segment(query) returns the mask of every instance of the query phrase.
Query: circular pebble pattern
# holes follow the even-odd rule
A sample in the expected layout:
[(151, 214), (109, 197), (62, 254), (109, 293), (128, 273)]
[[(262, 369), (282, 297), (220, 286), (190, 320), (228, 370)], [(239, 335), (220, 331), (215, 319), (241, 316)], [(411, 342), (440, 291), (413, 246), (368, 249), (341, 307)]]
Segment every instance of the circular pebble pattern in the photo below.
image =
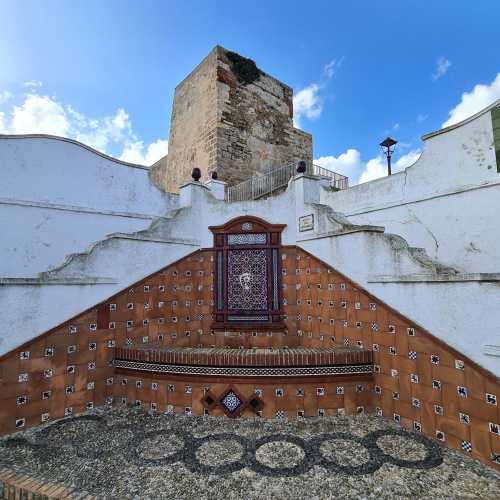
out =
[(422, 460), (424, 459), (427, 451), (425, 446), (421, 443), (412, 439), (407, 436), (382, 436), (376, 440), (379, 448), (381, 448), (384, 453), (394, 458), (398, 458), (409, 459), (409, 457), (417, 457)]
[(183, 500), (234, 500), (238, 498), (249, 500), (283, 500), (287, 498), (383, 498), (475, 498), (487, 500), (500, 497), (500, 473), (436, 442), (436, 454), (426, 439), (373, 415), (348, 417), (340, 416), (291, 420), (245, 419), (176, 416), (124, 407), (97, 409), (80, 416), (50, 423), (0, 439), (0, 464), (19, 473), (35, 476), (51, 483), (61, 483), (78, 489), (82, 496), (89, 494), (101, 499), (145, 500), (174, 499)]
[(207, 441), (199, 446), (196, 453), (197, 460), (204, 465), (222, 465), (242, 459), (243, 449), (239, 442), (238, 442), (233, 439), (218, 439), (214, 440), (212, 439)]
[(334, 462), (339, 462), (343, 465), (349, 465), (358, 466), (369, 461), (370, 459), (370, 455), (364, 446), (351, 440), (345, 439), (324, 439), (323, 443), (320, 446), (320, 452), (325, 459)]
[[(48, 447), (55, 453), (61, 444), (56, 438), (56, 430), (65, 428), (70, 431), (80, 421), (94, 430), (93, 440), (84, 439), (85, 434), (76, 435), (72, 443), (79, 458), (100, 459), (107, 457), (105, 440), (111, 438), (119, 443), (118, 451), (138, 465), (159, 466), (180, 462), (193, 472), (218, 475), (232, 473), (247, 467), (264, 476), (291, 477), (306, 473), (314, 466), (323, 467), (330, 471), (353, 475), (372, 474), (385, 463), (393, 464), (402, 467), (426, 469), (440, 465), (443, 459), (439, 445), (422, 436), (395, 429), (378, 430), (361, 437), (345, 432), (319, 434), (307, 440), (290, 434), (272, 434), (255, 440), (233, 433), (214, 434), (202, 437), (196, 437), (188, 431), (180, 432), (169, 430), (133, 431), (128, 425), (118, 425), (107, 429), (105, 423), (99, 416), (81, 416), (57, 422), (41, 430), (34, 444), (24, 439), (18, 439), (17, 443), (45, 452)], [(390, 452), (386, 454), (385, 449), (394, 450), (393, 440), (422, 448), (426, 452), (416, 460), (407, 460)], [(330, 450), (335, 449), (335, 442), (344, 449), (351, 447), (352, 455), (358, 459), (341, 460)], [(211, 459), (211, 455), (220, 457), (216, 460)], [(384, 447), (379, 446), (379, 440), (384, 443)]]
[(256, 458), (262, 465), (270, 467), (274, 469), (278, 469), (297, 466), (304, 460), (305, 455), (303, 449), (294, 443), (291, 443), (287, 441), (279, 440), (277, 441), (265, 443), (256, 450)]
[(145, 459), (156, 460), (172, 456), (178, 453), (184, 446), (184, 440), (178, 435), (167, 432), (163, 432), (159, 433), (156, 433), (148, 437), (145, 436), (142, 442), (138, 446), (136, 451), (140, 457)]

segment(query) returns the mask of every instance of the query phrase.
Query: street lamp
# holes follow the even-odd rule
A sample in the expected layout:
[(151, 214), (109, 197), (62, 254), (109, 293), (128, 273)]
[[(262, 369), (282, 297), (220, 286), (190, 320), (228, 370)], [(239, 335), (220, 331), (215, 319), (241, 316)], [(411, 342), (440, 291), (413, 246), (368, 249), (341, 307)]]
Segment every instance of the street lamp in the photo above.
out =
[(380, 143), (380, 148), (381, 146), (382, 151), (386, 156), (387, 157), (387, 161), (388, 175), (390, 176), (392, 172), (391, 171), (391, 157), (394, 151), (397, 141), (389, 137), (388, 136), (385, 140)]

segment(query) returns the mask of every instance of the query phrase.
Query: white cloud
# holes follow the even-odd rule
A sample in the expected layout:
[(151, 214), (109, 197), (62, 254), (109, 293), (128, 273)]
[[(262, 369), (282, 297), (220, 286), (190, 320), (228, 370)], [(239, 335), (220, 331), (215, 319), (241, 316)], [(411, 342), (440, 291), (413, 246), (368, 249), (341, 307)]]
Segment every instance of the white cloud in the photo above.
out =
[(73, 134), (74, 138), (99, 150), (106, 151), (110, 143), (114, 143), (119, 145), (126, 144), (138, 140), (132, 130), (132, 126), (128, 115), (122, 108), (118, 108), (114, 115), (106, 116), (100, 119), (90, 119), (70, 108), (69, 111), (74, 120)]
[(345, 153), (343, 153), (336, 157), (334, 156), (326, 156), (315, 159), (314, 163), (320, 166), (349, 177), (352, 179), (359, 176), (360, 171), (363, 169), (364, 165), (359, 151), (355, 149), (347, 149)]
[(305, 116), (306, 118), (314, 120), (319, 117), (322, 111), (323, 101), (319, 94), (320, 86), (314, 83), (299, 91), (293, 98), (294, 118), (294, 123), (295, 127), (299, 127), (301, 118)]
[(34, 95), (30, 94), (20, 106), (14, 105), (12, 112), (12, 116), (10, 128), (12, 134), (19, 134), (42, 133), (63, 136), (67, 136), (70, 125), (65, 111), (62, 105), (47, 96)]
[(6, 90), (2, 92), (0, 92), (0, 105), (2, 105), (13, 97), (13, 94), (10, 92)]
[(305, 117), (311, 120), (317, 119), (321, 114), (323, 107), (323, 98), (320, 94), (320, 91), (325, 88), (329, 80), (331, 80), (335, 74), (337, 69), (341, 66), (344, 59), (343, 56), (340, 60), (334, 59), (324, 66), (323, 70), (322, 83), (312, 83), (306, 87), (297, 92), (293, 98), (294, 118), (294, 126), (298, 128), (300, 127), (301, 119)]
[[(326, 156), (315, 159), (313, 163), (328, 169), (349, 177), (350, 185), (367, 182), (387, 175), (387, 165), (386, 158), (381, 155), (371, 159), (366, 162), (362, 160), (361, 153), (356, 149), (352, 148), (337, 156)], [(399, 159), (392, 164), (392, 172), (395, 173), (413, 164), (422, 153), (417, 149), (399, 157)]]
[[(150, 165), (166, 153), (167, 141), (160, 139), (148, 145), (144, 144), (133, 131), (132, 124), (129, 116), (123, 108), (118, 108), (115, 113), (98, 118), (90, 117), (77, 111), (70, 105), (66, 105), (60, 102), (53, 96), (39, 95), (35, 89), (25, 96), (8, 111), (4, 111), (1, 106), (5, 101), (0, 101), (0, 133), (19, 134), (41, 133), (72, 138), (110, 155), (110, 149), (114, 151), (121, 151), (121, 155), (127, 159), (127, 161)], [(8, 99), (15, 97), (9, 94)], [(27, 85), (33, 89), (34, 85)]]
[(23, 83), (23, 86), (28, 88), (35, 89), (38, 87), (40, 87), (43, 85), (41, 81), (33, 80), (29, 81), (27, 81)]
[(425, 121), (430, 116), (427, 114), (418, 114), (417, 119), (416, 119), (418, 123), (421, 123)]
[(437, 60), (437, 62), (435, 71), (431, 76), (432, 81), (436, 81), (446, 74), (452, 64), (449, 60), (442, 56), (440, 56)]
[(334, 76), (335, 70), (336, 60), (334, 59), (324, 67), (324, 73), (326, 77), (326, 78), (330, 79)]
[(478, 84), (469, 92), (465, 92), (462, 94), (460, 103), (449, 112), (449, 118), (442, 125), (443, 128), (459, 122), (467, 118), (480, 111), (498, 99), (500, 99), (500, 73), (498, 73), (493, 81), (488, 84)]
[(157, 141), (152, 143), (145, 147), (143, 141), (139, 141), (130, 144), (125, 147), (120, 157), (121, 160), (133, 163), (143, 164), (150, 166), (156, 162), (168, 153), (168, 141), (166, 140), (158, 139)]
[(344, 56), (339, 59), (334, 59), (324, 66), (323, 70), (325, 78), (329, 79), (333, 78), (336, 72), (341, 66), (344, 60)]
[[(359, 183), (363, 183), (386, 176), (387, 174), (387, 162), (386, 158), (382, 156), (377, 157), (369, 160), (366, 164), (366, 166), (359, 178)], [(403, 170), (417, 161), (421, 153), (421, 150), (413, 150), (399, 158), (396, 162), (392, 164), (392, 174)]]
[(0, 134), (7, 134), (8, 132), (8, 131), (5, 125), (5, 113), (1, 112), (0, 113)]

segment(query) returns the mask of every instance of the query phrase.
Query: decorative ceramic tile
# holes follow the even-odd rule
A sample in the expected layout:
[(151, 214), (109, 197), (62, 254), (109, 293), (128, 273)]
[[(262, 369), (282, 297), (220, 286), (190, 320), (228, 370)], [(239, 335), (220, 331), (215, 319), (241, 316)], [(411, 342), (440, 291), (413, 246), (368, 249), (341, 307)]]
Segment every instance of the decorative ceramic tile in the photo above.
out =
[(459, 421), (464, 424), (470, 424), (470, 419), (469, 415), (463, 413), (459, 413)]
[(437, 440), (444, 442), (446, 438), (445, 437), (445, 433), (437, 429), (435, 435)]
[(442, 416), (444, 414), (444, 410), (442, 406), (440, 405), (435, 404), (434, 407), (434, 412), (438, 415)]
[(497, 399), (496, 395), (490, 394), (491, 393), (486, 393), (485, 395), (485, 399), (488, 404), (493, 405), (497, 405)]
[(230, 390), (221, 400), (221, 404), (225, 407), (228, 412), (232, 414), (236, 412), (240, 407), (243, 403), (239, 397), (238, 397), (234, 391)]

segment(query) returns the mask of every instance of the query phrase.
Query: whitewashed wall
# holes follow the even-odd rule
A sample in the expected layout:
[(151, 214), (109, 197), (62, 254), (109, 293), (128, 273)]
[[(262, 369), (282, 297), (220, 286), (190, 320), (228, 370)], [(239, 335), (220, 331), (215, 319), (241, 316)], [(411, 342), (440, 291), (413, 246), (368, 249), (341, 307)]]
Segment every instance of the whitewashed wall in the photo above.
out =
[(122, 162), (100, 154), (74, 141), (47, 136), (0, 136), (0, 229), (2, 236), (2, 258), (0, 262), (0, 277), (28, 277), (62, 262), (67, 254), (82, 251), (93, 243), (105, 237), (108, 233), (137, 231), (147, 228), (153, 218), (163, 215), (176, 205), (178, 197), (161, 192), (148, 180), (148, 168)]
[[(353, 189), (357, 199), (348, 192), (333, 194), (325, 192), (320, 179), (297, 175), (290, 183), (287, 191), (278, 196), (259, 201), (227, 204), (222, 199), (221, 183), (214, 182), (208, 187), (198, 183), (190, 183), (183, 187), (174, 208), (167, 210), (144, 230), (117, 234), (94, 245), (90, 252), (74, 256), (56, 269), (40, 276), (41, 282), (0, 283), (0, 309), (3, 313), (3, 320), (0, 324), (0, 355), (34, 337), (147, 275), (199, 248), (212, 246), (212, 235), (207, 226), (222, 224), (233, 218), (246, 214), (260, 217), (270, 222), (286, 224), (283, 236), (283, 244), (297, 244), (330, 264), (390, 305), (487, 369), (500, 376), (500, 358), (485, 353), (485, 345), (500, 346), (500, 275), (498, 266), (490, 266), (485, 254), (475, 260), (479, 271), (491, 274), (449, 274), (450, 270), (423, 253), (412, 248), (413, 242), (386, 232), (378, 225), (354, 224), (353, 217), (345, 218), (338, 194), (353, 207), (362, 200), (361, 187)], [(495, 182), (497, 174), (487, 167), (492, 155), (483, 148), (481, 137), (488, 139), (487, 123), (481, 115), (469, 132), (477, 139), (478, 157), (484, 153), (485, 173), (477, 167), (478, 159), (472, 163), (458, 153), (454, 163), (461, 165), (465, 172), (461, 182), (472, 182), (476, 177), (468, 171), (474, 164), (478, 169), (479, 183)], [(420, 163), (428, 175), (417, 172), (418, 164), (411, 168), (416, 173), (395, 176), (387, 181), (379, 181), (381, 196), (388, 200), (402, 193), (403, 180), (422, 196), (433, 166), (426, 160)], [(445, 137), (447, 133), (462, 139), (461, 144), (470, 144), (469, 134), (457, 134), (458, 128), (428, 140), (434, 142), (424, 155), (429, 154), (452, 172), (453, 168), (445, 160), (453, 156), (452, 152), (442, 153), (439, 149), (458, 142)], [(443, 202), (441, 214), (433, 214), (447, 223), (451, 234), (460, 230), (461, 222), (446, 219), (445, 212), (456, 210)], [(476, 209), (481, 203), (474, 197), (468, 208), (469, 224), (481, 226)], [(314, 227), (306, 231), (299, 231), (299, 219), (307, 215), (314, 216)], [(500, 212), (500, 196), (490, 200), (492, 215)], [(443, 261), (450, 263), (446, 247), (443, 241)], [(102, 277), (101, 282), (93, 284), (89, 277)], [(22, 152), (15, 160), (22, 169)], [(365, 186), (371, 202), (376, 196)], [(441, 191), (451, 182), (439, 182)], [(410, 238), (418, 239), (415, 232), (409, 230)], [(76, 230), (74, 225), (65, 227), (68, 232)], [(88, 280), (86, 285), (79, 284), (78, 279)], [(124, 198), (118, 198), (116, 204), (125, 203)], [(154, 204), (147, 208), (153, 212)], [(409, 276), (420, 277), (412, 281)]]
[(498, 272), (500, 268), (500, 222), (497, 209), (500, 196), (500, 175), (497, 171), (493, 139), (490, 108), (457, 126), (424, 137), (424, 150), (419, 160), (404, 171), (394, 175), (352, 187), (344, 192), (323, 192), (322, 202), (343, 213), (355, 224), (371, 224), (385, 226), (386, 231), (400, 235), (406, 239), (412, 246), (425, 248), (429, 255), (447, 264), (467, 272)]

